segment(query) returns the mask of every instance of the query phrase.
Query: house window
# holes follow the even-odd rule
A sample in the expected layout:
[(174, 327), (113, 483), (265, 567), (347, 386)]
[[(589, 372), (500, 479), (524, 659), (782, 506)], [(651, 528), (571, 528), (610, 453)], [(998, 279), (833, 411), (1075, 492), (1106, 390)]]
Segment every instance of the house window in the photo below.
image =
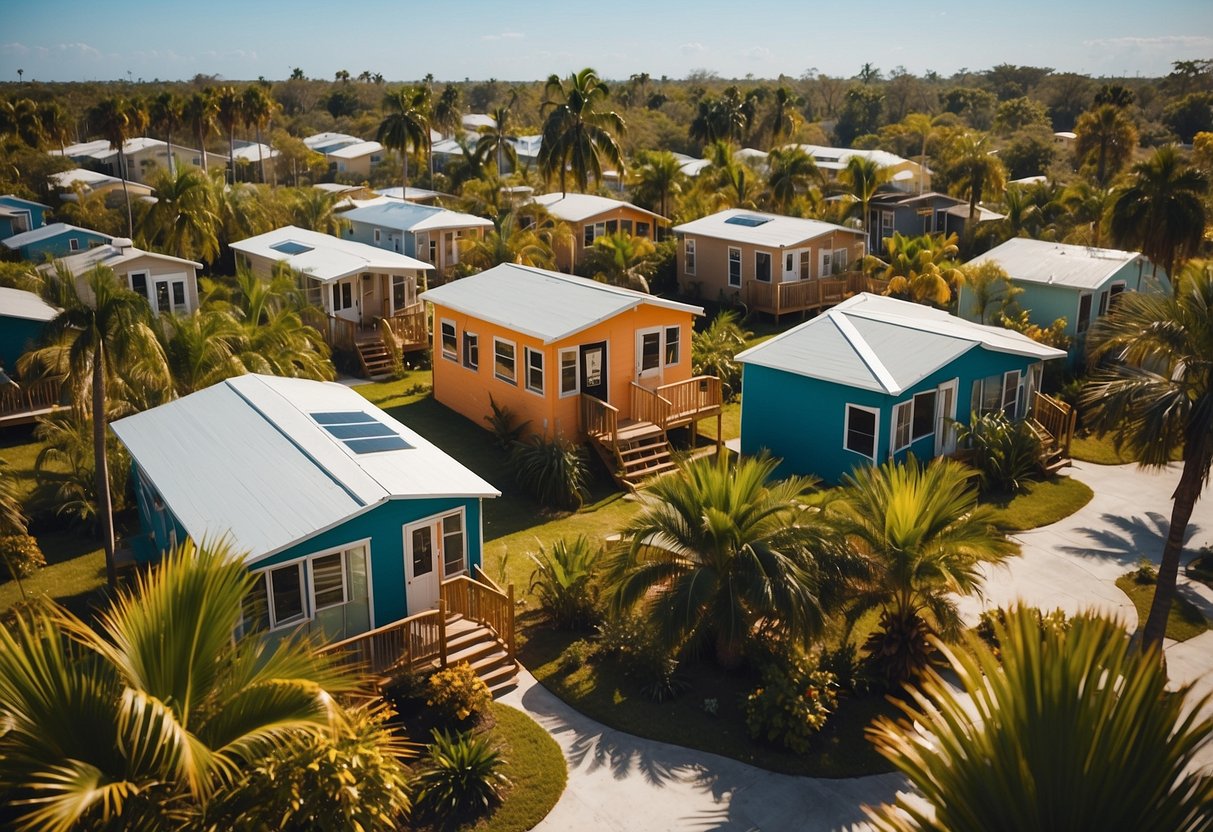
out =
[(406, 282), (406, 278), (401, 275), (394, 275), (392, 278), (392, 305), (394, 311), (399, 311), (405, 308), (408, 304)]
[(333, 554), (318, 557), (311, 560), (313, 609), (317, 611), (346, 603), (347, 599), (347, 590), (345, 578), (344, 553), (338, 552)]
[(799, 250), (799, 280), (805, 280), (810, 279), (811, 275), (810, 271), (811, 267), (811, 251), (808, 249)]
[(836, 271), (840, 272), (846, 270), (848, 266), (848, 251), (846, 248), (834, 249), (833, 256), (833, 266)]
[(1089, 294), (1084, 294), (1080, 296), (1079, 302), (1076, 333), (1080, 334), (1084, 333), (1089, 327), (1091, 317), (1092, 301), (1092, 296)]
[(1109, 308), (1114, 309), (1118, 299), (1125, 290), (1126, 286), (1123, 282), (1119, 282), (1112, 285), (1109, 290)]
[(340, 311), (352, 308), (353, 304), (352, 295), (352, 284), (349, 282), (341, 282), (332, 284), (332, 299), (333, 311)]
[(579, 391), (578, 376), (578, 350), (574, 348), (560, 350), (559, 354), (560, 366), (560, 396), (564, 397), (575, 394)]
[(73, 237), (68, 239), (69, 250), (74, 252), (79, 251), (80, 247), (78, 239)]
[(173, 281), (171, 286), (172, 296), (173, 311), (179, 313), (183, 313), (187, 311), (186, 306), (186, 300), (185, 283), (182, 281)]
[(755, 280), (769, 283), (771, 280), (771, 255), (767, 252), (755, 252)]
[(269, 570), (268, 574), (269, 588), (269, 619), (271, 628), (276, 628), (302, 620), (305, 616), (303, 596), (303, 560), (288, 565)]
[(584, 225), (583, 243), (584, 247), (590, 247), (598, 237), (603, 236), (606, 232), (606, 223), (601, 222), (597, 223)]
[(784, 269), (785, 273), (792, 273), (794, 270), (794, 256), (793, 252), (787, 252), (785, 255), (785, 265)]
[(128, 275), (131, 290), (145, 299), (148, 298), (148, 283), (149, 281), (147, 272), (135, 272)]
[(377, 228), (373, 228), (373, 240), (375, 244), (379, 244), (381, 241), (381, 229)]
[(665, 351), (664, 362), (665, 366), (669, 366), (678, 364), (680, 360), (680, 327), (674, 326), (665, 328)]
[(618, 231), (618, 221), (614, 220), (610, 220), (605, 223), (606, 227), (606, 234), (611, 235), (615, 235)]
[(1109, 303), (1109, 291), (1100, 292), (1099, 298), (1098, 311), (1098, 316), (1103, 316), (1107, 314)]
[(832, 251), (822, 251), (820, 254), (820, 266), (819, 277), (824, 277), (829, 276), (832, 272)]
[(894, 453), (902, 450), (911, 444), (911, 436), (913, 401), (897, 404), (893, 410), (893, 427), (891, 440)]
[(686, 274), (691, 275), (695, 274), (696, 265), (695, 261), (696, 255), (696, 240), (687, 238), (684, 242), (684, 270)]
[(544, 355), (542, 351), (527, 348), (525, 352), (526, 356), (526, 389), (540, 395), (544, 394)]
[(876, 445), (876, 435), (878, 427), (878, 410), (861, 406), (848, 404), (846, 408), (844, 435), (844, 447), (848, 450), (859, 454), (870, 460), (875, 461)]
[(465, 331), (463, 335), (463, 366), (474, 371), (478, 369), (478, 335)]
[(442, 544), (444, 576), (451, 576), (465, 571), (467, 561), (466, 556), (466, 541), (462, 512), (457, 512), (442, 517)]
[(728, 247), (728, 286), (738, 288), (741, 286), (742, 274), (742, 254), (740, 248)]
[(635, 235), (639, 237), (649, 238), (650, 234), (650, 224), (647, 222), (637, 221)]
[(1010, 371), (1004, 374), (990, 376), (973, 382), (971, 402), (971, 409), (975, 414), (982, 416), (1001, 411), (1010, 418), (1016, 418), (1018, 406), (1019, 371)]
[(641, 372), (657, 369), (660, 365), (661, 351), (660, 346), (661, 334), (658, 330), (641, 334), (641, 353), (640, 368)]
[(933, 390), (915, 395), (913, 399), (913, 410), (912, 439), (915, 441), (933, 434), (935, 429), (937, 392)]
[(428, 244), (428, 262), (435, 265), (437, 262), (437, 240), (433, 238), (430, 238)]
[(441, 353), (444, 358), (454, 361), (458, 360), (457, 347), (458, 343), (456, 326), (453, 321), (443, 320), (441, 323)]
[(1018, 405), (1019, 371), (1010, 371), (1004, 374), (1003, 384), (1002, 407), (1003, 412), (1008, 418), (1013, 419), (1017, 417), (1018, 413)]
[(629, 235), (633, 235), (633, 221), (626, 219), (620, 221), (620, 228), (622, 232)]
[(494, 337), (494, 374), (498, 379), (511, 384), (516, 384), (515, 343)]
[(888, 237), (893, 233), (894, 225), (894, 213), (891, 211), (883, 210), (880, 212), (881, 234), (882, 237)]

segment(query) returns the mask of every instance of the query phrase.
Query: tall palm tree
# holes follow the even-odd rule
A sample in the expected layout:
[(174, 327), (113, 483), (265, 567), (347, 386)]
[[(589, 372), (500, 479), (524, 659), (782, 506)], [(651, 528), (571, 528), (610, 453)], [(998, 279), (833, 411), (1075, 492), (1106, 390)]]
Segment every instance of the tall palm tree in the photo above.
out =
[[(441, 132), (449, 132), (454, 136), (462, 127), (462, 116), (459, 89), (451, 84), (447, 84), (440, 95), (436, 98), (431, 94), (432, 106), (430, 114), (430, 126)], [(427, 144), (427, 151), (429, 166), (430, 182), (434, 182), (434, 162), (431, 140)]]
[(553, 269), (555, 265), (553, 248), (541, 235), (535, 226), (521, 227), (517, 215), (511, 212), (501, 216), (493, 228), (479, 238), (464, 238), (461, 242), (461, 262), (480, 271), (486, 270), (502, 263), (513, 263), (541, 268)]
[(1089, 332), (1087, 347), (1091, 362), (1108, 356), (1117, 359), (1100, 365), (1083, 390), (1084, 419), (1097, 431), (1110, 431), (1118, 446), (1125, 446), (1143, 467), (1158, 468), (1168, 465), (1175, 451), (1182, 448), (1182, 472), (1173, 499), (1171, 520), (1162, 553), (1154, 598), (1142, 634), (1147, 645), (1161, 648), (1186, 532), (1195, 505), (1209, 479), (1213, 450), (1213, 264), (1193, 262), (1174, 278), (1177, 290), (1172, 298), (1133, 292), (1123, 294), (1108, 316), (1099, 318)]
[(207, 88), (196, 92), (183, 103), (182, 113), (184, 122), (189, 126), (197, 140), (203, 172), (208, 172), (208, 161), (206, 147), (207, 138), (216, 130), (216, 121), (217, 107), (213, 90)]
[(988, 135), (965, 132), (954, 139), (948, 150), (948, 158), (953, 192), (968, 199), (969, 205), (968, 218), (965, 228), (966, 236), (972, 237), (976, 230), (978, 215), (978, 204), (984, 196), (1001, 193), (1006, 184), (1006, 170), (1002, 162), (995, 156)]
[(238, 554), (223, 546), (185, 544), (152, 571), (140, 576), (134, 590), (121, 592), (110, 608), (100, 613), (97, 630), (58, 606), (45, 605), (20, 615), (12, 627), (0, 628), (0, 710), (6, 729), (0, 740), (0, 788), (9, 800), (5, 812), (14, 829), (62, 832), (78, 828), (153, 829), (201, 825), (210, 801), (239, 787), (243, 772), (265, 756), (340, 725), (344, 715), (335, 697), (358, 690), (355, 675), (317, 654), (309, 640), (289, 637), (268, 646), (255, 637), (232, 639), (244, 616), (244, 604), (256, 580)]
[(336, 205), (339, 200), (336, 194), (316, 188), (303, 188), (297, 190), (291, 202), (291, 210), (292, 224), (317, 232), (339, 236), (349, 224), (336, 209)]
[[(1100, 247), (1105, 228), (1109, 220), (1111, 208), (1117, 194), (1114, 190), (1097, 187), (1085, 179), (1078, 179), (1067, 185), (1060, 193), (1059, 202), (1068, 214), (1068, 219), (1076, 224), (1086, 226), (1085, 232), (1077, 229), (1071, 232), (1071, 237), (1077, 232), (1091, 246)], [(1067, 242), (1073, 241), (1067, 237)]]
[(890, 175), (888, 168), (864, 156), (852, 155), (847, 160), (846, 165), (839, 175), (839, 179), (847, 188), (859, 209), (862, 228), (868, 233), (870, 225), (869, 208), (870, 202), (882, 185), (889, 181)]
[(869, 641), (868, 648), (890, 682), (908, 681), (924, 668), (926, 637), (933, 628), (922, 615), (928, 613), (936, 629), (946, 637), (955, 637), (962, 627), (954, 596), (979, 593), (982, 583), (980, 564), (999, 562), (1016, 550), (1014, 544), (995, 528), (992, 509), (978, 504), (971, 469), (951, 459), (940, 457), (921, 467), (912, 456), (904, 464), (890, 460), (879, 466), (864, 466), (844, 476), (842, 497), (830, 507), (835, 525), (870, 562), (874, 572), (871, 581), (859, 595), (849, 614), (855, 617), (870, 609), (881, 608), (881, 626)]
[(1099, 106), (1080, 115), (1074, 129), (1077, 136), (1074, 147), (1075, 157), (1079, 164), (1092, 169), (1095, 183), (1099, 188), (1106, 188), (1111, 180), (1120, 172), (1131, 159), (1138, 142), (1138, 133), (1131, 119), (1122, 108), (1110, 103)]
[(789, 139), (795, 131), (800, 120), (799, 109), (804, 103), (803, 98), (788, 87), (782, 85), (776, 88), (772, 100), (771, 109), (765, 126), (770, 137), (770, 146), (773, 150), (782, 141)]
[(768, 200), (772, 210), (778, 213), (788, 213), (799, 198), (805, 197), (812, 201), (812, 191), (814, 183), (821, 181), (820, 173), (814, 160), (800, 147), (793, 146), (785, 148), (776, 148), (771, 151), (767, 159), (767, 188)]
[(513, 171), (518, 169), (517, 151), (512, 141), (511, 123), (517, 99), (517, 90), (511, 90), (509, 101), (493, 110), (494, 125), (481, 130), (482, 134), (476, 145), (476, 149), (482, 158), (495, 157), (499, 176), (505, 176), (504, 162), (508, 160)]
[(1085, 612), (1071, 620), (1067, 629), (1042, 625), (1038, 611), (1022, 608), (1008, 613), (1005, 624), (996, 626), (998, 657), (976, 636), (967, 635), (964, 650), (940, 645), (959, 684), (932, 671), (899, 705), (905, 718), (896, 722), (880, 716), (868, 733), (877, 750), (913, 783), (919, 794), (899, 794), (893, 804), (864, 808), (879, 832), (1022, 830), (1119, 829), (1147, 832), (1195, 832), (1213, 827), (1213, 780), (1200, 771), (1199, 754), (1210, 745), (1213, 721), (1199, 716), (1206, 700), (1195, 700), (1190, 685), (1172, 694), (1156, 653), (1136, 651), (1118, 623)]
[(945, 309), (950, 302), (953, 288), (964, 278), (957, 264), (958, 250), (956, 235), (922, 235), (918, 237), (908, 237), (896, 232), (885, 240), (887, 262), (875, 260), (875, 271), (878, 277), (889, 282), (886, 294)]
[(62, 152), (65, 149), (71, 126), (66, 109), (57, 101), (51, 100), (40, 103), (37, 109), (40, 132), (44, 140), (58, 146)]
[(402, 159), (402, 194), (407, 193), (408, 181), (408, 158), (411, 147), (413, 151), (429, 144), (430, 115), (428, 91), (424, 87), (419, 89), (402, 88), (386, 93), (383, 105), (385, 115), (378, 128), (377, 140), (387, 148), (399, 152)]
[(164, 134), (167, 146), (168, 164), (169, 173), (175, 173), (176, 168), (173, 147), (173, 135), (183, 124), (183, 103), (179, 96), (171, 91), (164, 91), (152, 100), (149, 110), (150, 121), (153, 127)]
[(745, 102), (736, 87), (729, 87), (719, 98), (703, 97), (697, 104), (696, 114), (689, 127), (689, 138), (704, 145), (710, 145), (717, 142), (737, 142), (743, 139), (748, 128)]
[(1204, 199), (1209, 187), (1209, 178), (1199, 169), (1187, 165), (1173, 144), (1157, 149), (1150, 158), (1133, 166), (1130, 183), (1118, 189), (1110, 210), (1110, 231), (1117, 244), (1140, 251), (1171, 278), (1182, 263), (1198, 251), (1208, 219)]
[(581, 192), (587, 190), (589, 178), (601, 181), (603, 161), (613, 164), (623, 174), (622, 152), (617, 139), (623, 135), (626, 129), (624, 120), (617, 112), (600, 110), (611, 92), (592, 68), (586, 68), (562, 81), (557, 75), (550, 75), (545, 85), (545, 99), (540, 110), (546, 114), (538, 159), (540, 171), (547, 180), (558, 177), (562, 194), (567, 192), (566, 184), (568, 173), (572, 174), (574, 183)]
[(242, 94), (242, 116), (246, 126), (254, 127), (256, 140), (258, 147), (259, 176), (262, 184), (266, 183), (264, 148), (262, 141), (262, 132), (269, 124), (279, 106), (270, 93), (267, 86), (259, 83), (248, 86)]
[(191, 166), (185, 166), (176, 172), (162, 171), (154, 181), (157, 199), (142, 217), (139, 234), (147, 244), (159, 250), (187, 260), (200, 259), (213, 264), (219, 255), (219, 242), (217, 232), (218, 217), (212, 187), (206, 174)]
[(128, 237), (134, 237), (134, 225), (128, 186), (124, 145), (133, 134), (132, 107), (129, 101), (120, 97), (113, 97), (100, 101), (90, 113), (90, 120), (99, 133), (108, 141), (111, 148), (117, 152), (119, 174), (122, 179), (128, 224)]
[(927, 168), (927, 148), (929, 140), (934, 134), (936, 126), (934, 117), (928, 114), (915, 112), (907, 114), (901, 123), (909, 134), (920, 139), (921, 151), (918, 158), (920, 169), (918, 184), (918, 192), (922, 193), (925, 189), (925, 179)]
[(0, 101), (0, 134), (7, 134), (33, 148), (41, 147), (44, 135), (38, 113), (38, 106), (29, 98)]
[(677, 210), (676, 200), (690, 181), (683, 171), (679, 161), (671, 151), (642, 151), (636, 155), (634, 167), (634, 180), (632, 188), (632, 198), (640, 205), (654, 210), (663, 217), (672, 218)]
[(850, 575), (858, 564), (835, 545), (816, 511), (803, 505), (815, 482), (802, 476), (772, 482), (777, 461), (767, 457), (747, 458), (732, 464), (724, 455), (688, 462), (679, 472), (660, 478), (640, 494), (641, 510), (622, 531), (628, 546), (614, 557), (610, 572), (612, 603), (619, 612), (642, 606), (667, 648), (677, 652), (695, 638), (709, 639), (721, 667), (737, 667), (753, 640), (778, 633), (799, 641), (819, 636), (843, 589), (838, 576)]
[(223, 309), (203, 308), (190, 315), (170, 315), (165, 317), (159, 330), (161, 341), (177, 395), (184, 396), (246, 372), (236, 353), (244, 333), (237, 318)]
[(217, 121), (227, 135), (229, 150), (229, 157), (230, 183), (236, 185), (236, 161), (234, 153), (234, 135), (236, 127), (244, 122), (244, 100), (240, 92), (230, 85), (225, 85), (217, 90), (215, 94), (215, 110)]
[(650, 291), (646, 271), (652, 265), (657, 246), (647, 237), (637, 237), (621, 231), (613, 234), (602, 235), (596, 239), (585, 261), (585, 271), (608, 283), (623, 286), (646, 293)]
[(335, 376), (329, 348), (321, 332), (303, 321), (306, 303), (300, 288), (302, 276), (289, 272), (279, 272), (269, 281), (262, 280), (249, 270), (238, 268), (232, 308), (238, 315), (244, 335), (237, 346), (237, 357), (245, 372), (331, 381)]

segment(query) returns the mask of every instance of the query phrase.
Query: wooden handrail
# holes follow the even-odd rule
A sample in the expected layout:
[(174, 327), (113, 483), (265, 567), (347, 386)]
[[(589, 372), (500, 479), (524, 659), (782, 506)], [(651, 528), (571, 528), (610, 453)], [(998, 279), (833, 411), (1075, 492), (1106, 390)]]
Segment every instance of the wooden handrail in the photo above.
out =
[(584, 434), (615, 442), (618, 431), (618, 409), (608, 403), (597, 398), (583, 393), (579, 396), (580, 402), (581, 429)]
[(424, 303), (416, 303), (384, 319), (402, 347), (415, 346), (419, 345), (428, 346), (429, 335), (428, 328), (428, 319)]
[(351, 350), (355, 348), (358, 328), (356, 323), (330, 314), (327, 319), (327, 326), (326, 339), (332, 348)]
[(62, 394), (62, 382), (52, 379), (39, 379), (17, 385), (6, 384), (0, 387), (0, 415), (9, 415), (53, 408), (60, 404), (60, 398)]
[(426, 611), (325, 646), (319, 652), (323, 654), (337, 653), (349, 657), (373, 675), (381, 675), (395, 667), (413, 667), (436, 658), (443, 660), (446, 652), (445, 624), (446, 620), (445, 604), (440, 598), (438, 609)]
[(485, 584), (497, 591), (504, 594), (504, 590), (494, 581), (488, 575), (479, 564), (475, 564), (472, 569), (473, 578), (478, 581)]
[(722, 406), (722, 391), (720, 379), (709, 375), (701, 375), (682, 381), (669, 383), (656, 388), (656, 393), (670, 404), (669, 420), (676, 421), (701, 412), (710, 411)]
[(1073, 407), (1067, 403), (1035, 390), (1032, 401), (1031, 418), (1050, 434), (1055, 449), (1062, 451), (1068, 458), (1075, 427), (1077, 414)]
[(440, 589), (440, 596), (450, 613), (459, 614), (488, 628), (506, 645), (510, 658), (514, 657), (514, 615), (513, 588), (512, 583), (505, 592), (465, 575), (459, 575), (442, 582)]
[(665, 429), (669, 422), (672, 408), (671, 402), (660, 395), (656, 392), (633, 381), (630, 385), (631, 418), (640, 421), (649, 422)]

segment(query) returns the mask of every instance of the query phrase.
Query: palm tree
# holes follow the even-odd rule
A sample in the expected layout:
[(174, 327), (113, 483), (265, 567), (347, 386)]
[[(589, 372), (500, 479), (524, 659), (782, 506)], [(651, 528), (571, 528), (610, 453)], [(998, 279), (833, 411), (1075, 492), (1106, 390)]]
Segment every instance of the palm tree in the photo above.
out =
[(270, 94), (268, 87), (261, 84), (252, 84), (244, 90), (241, 103), (242, 113), (246, 126), (251, 126), (255, 128), (255, 134), (258, 145), (258, 155), (260, 182), (266, 184), (264, 146), (262, 142), (262, 131), (268, 126), (270, 121), (280, 107)]
[(184, 396), (245, 372), (236, 354), (243, 334), (239, 321), (225, 310), (203, 308), (190, 315), (166, 315), (160, 330), (162, 345), (177, 396)]
[(233, 86), (227, 85), (219, 88), (215, 95), (215, 113), (219, 124), (226, 133), (229, 147), (229, 155), (230, 183), (234, 185), (236, 181), (236, 161), (234, 153), (234, 134), (236, 127), (244, 121), (244, 98)]
[(0, 101), (0, 134), (7, 134), (33, 148), (40, 147), (44, 139), (44, 134), (38, 113), (38, 107), (30, 98)]
[(864, 156), (852, 155), (847, 160), (845, 168), (839, 173), (839, 180), (846, 185), (860, 210), (861, 227), (867, 232), (870, 224), (869, 209), (870, 202), (882, 185), (889, 181), (890, 175), (888, 168)]
[(143, 241), (159, 250), (187, 260), (201, 259), (209, 263), (214, 263), (220, 253), (217, 232), (218, 217), (211, 184), (206, 174), (191, 166), (185, 166), (176, 172), (162, 171), (155, 180), (157, 199), (142, 217), (140, 231)]
[[(434, 100), (429, 123), (440, 132), (450, 131), (453, 136), (462, 127), (462, 116), (460, 104), (460, 96), (458, 88), (451, 84), (447, 84), (438, 98)], [(430, 181), (434, 181), (432, 142), (427, 144), (428, 149)]]
[(1133, 166), (1130, 183), (1118, 190), (1110, 210), (1110, 231), (1117, 244), (1141, 251), (1170, 278), (1185, 260), (1195, 255), (1200, 246), (1207, 220), (1204, 198), (1209, 189), (1209, 179), (1203, 172), (1185, 163), (1174, 144), (1157, 149), (1149, 159)]
[(985, 195), (1001, 193), (1005, 186), (1006, 174), (1004, 165), (993, 153), (988, 136), (965, 133), (957, 137), (949, 148), (949, 167), (953, 193), (968, 199), (969, 203), (968, 219), (965, 226), (965, 234), (970, 237), (975, 233), (978, 219), (978, 204)]
[(815, 181), (820, 181), (820, 173), (814, 160), (801, 147), (793, 146), (785, 148), (774, 148), (768, 156), (767, 192), (770, 209), (778, 213), (788, 213), (796, 201), (803, 195), (812, 199), (812, 186)]
[(795, 131), (800, 120), (798, 110), (804, 103), (803, 98), (787, 87), (781, 85), (775, 90), (771, 106), (771, 111), (768, 117), (766, 128), (770, 136), (770, 148), (775, 149), (781, 141), (790, 138)]
[(1213, 299), (1213, 264), (1192, 262), (1177, 278), (1174, 297), (1131, 292), (1121, 295), (1109, 315), (1098, 319), (1089, 332), (1087, 348), (1092, 363), (1108, 356), (1116, 360), (1102, 363), (1083, 390), (1084, 420), (1098, 432), (1111, 431), (1118, 447), (1125, 446), (1143, 467), (1159, 468), (1167, 466), (1176, 450), (1182, 448), (1182, 474), (1175, 490), (1168, 535), (1163, 548), (1153, 603), (1142, 633), (1146, 646), (1161, 646), (1173, 597), (1178, 566), (1192, 510), (1209, 478), (1213, 451)]
[(920, 167), (918, 186), (918, 192), (922, 193), (925, 189), (925, 179), (927, 168), (927, 145), (936, 128), (935, 119), (930, 115), (923, 113), (909, 113), (901, 122), (908, 133), (920, 139), (921, 151), (918, 160)]
[(621, 231), (598, 237), (588, 253), (584, 267), (586, 272), (608, 283), (624, 286), (648, 294), (649, 288), (647, 271), (651, 271), (656, 247), (652, 240)]
[(724, 455), (687, 462), (678, 472), (656, 480), (640, 494), (641, 510), (622, 532), (629, 545), (612, 559), (610, 580), (613, 607), (620, 612), (640, 607), (655, 626), (660, 639), (671, 651), (679, 651), (696, 638), (710, 639), (721, 667), (737, 667), (753, 640), (781, 635), (799, 641), (819, 636), (842, 588), (837, 576), (852, 575), (857, 562), (835, 546), (816, 512), (803, 504), (816, 483), (806, 476), (771, 481), (778, 462), (768, 457), (745, 458), (733, 465)]
[(386, 113), (378, 128), (377, 140), (389, 149), (398, 151), (402, 158), (402, 194), (407, 194), (408, 178), (408, 155), (411, 148), (415, 150), (429, 143), (429, 97), (426, 88), (417, 89), (401, 88), (390, 92), (385, 96), (383, 106)]
[(663, 217), (670, 218), (676, 213), (676, 203), (672, 205), (671, 201), (679, 196), (689, 181), (678, 160), (671, 151), (642, 151), (636, 155), (634, 169), (635, 180), (632, 189), (632, 198), (640, 205), (654, 210)]
[(332, 381), (335, 376), (329, 348), (320, 331), (304, 322), (302, 314), (308, 310), (300, 288), (300, 275), (287, 272), (278, 273), (269, 281), (262, 280), (247, 269), (238, 269), (231, 308), (239, 315), (243, 336), (236, 346), (237, 357), (244, 372)]
[(603, 160), (612, 164), (623, 174), (622, 152), (617, 140), (625, 131), (625, 122), (617, 112), (598, 109), (609, 96), (609, 88), (592, 68), (586, 68), (563, 81), (553, 73), (545, 83), (545, 99), (540, 110), (546, 113), (538, 159), (541, 174), (548, 180), (558, 176), (562, 194), (567, 192), (566, 179), (570, 172), (579, 191), (587, 191), (589, 179), (601, 180)]
[(727, 142), (742, 141), (749, 129), (749, 114), (747, 105), (753, 103), (742, 97), (737, 87), (733, 86), (726, 89), (719, 98), (704, 97), (697, 104), (697, 112), (689, 127), (689, 136), (692, 141), (696, 141), (704, 145), (710, 145), (717, 142)]
[(167, 146), (168, 164), (169, 173), (174, 173), (176, 169), (173, 147), (173, 135), (181, 126), (184, 120), (183, 103), (179, 96), (170, 91), (165, 91), (152, 100), (149, 110), (150, 121), (153, 127), (164, 134)]
[(132, 134), (132, 108), (130, 102), (120, 97), (113, 97), (99, 102), (90, 113), (90, 120), (117, 153), (119, 175), (122, 179), (128, 223), (128, 236), (134, 238), (134, 225), (128, 186), (124, 146), (127, 140)]
[(933, 627), (922, 616), (927, 612), (939, 632), (950, 639), (960, 632), (961, 623), (954, 596), (978, 594), (982, 584), (981, 563), (998, 563), (1016, 550), (1014, 544), (995, 528), (992, 508), (977, 503), (977, 493), (972, 484), (972, 469), (942, 456), (921, 467), (912, 455), (904, 464), (890, 460), (879, 466), (864, 466), (844, 476), (842, 498), (830, 507), (837, 527), (870, 562), (874, 575), (849, 612), (852, 619), (873, 608), (881, 608), (881, 625), (867, 645), (873, 659), (891, 683), (907, 682), (924, 668), (929, 646), (924, 642)]
[(466, 238), (462, 240), (461, 262), (477, 270), (482, 271), (503, 263), (513, 263), (535, 267), (551, 269), (555, 268), (553, 248), (541, 235), (536, 226), (521, 227), (516, 214), (511, 212), (503, 215), (496, 223), (494, 228), (479, 238)]
[[(1074, 223), (1087, 226), (1085, 232), (1078, 231), (1086, 243), (1094, 247), (1100, 247), (1105, 225), (1108, 221), (1112, 204), (1117, 194), (1112, 189), (1094, 187), (1088, 180), (1078, 179), (1066, 186), (1060, 195), (1059, 202), (1068, 214), (1068, 218)], [(1075, 236), (1076, 230), (1067, 237), (1067, 242), (1072, 242), (1071, 237)]]
[(337, 195), (317, 188), (303, 188), (297, 190), (291, 203), (292, 224), (317, 232), (338, 236), (344, 231), (348, 223), (336, 209), (336, 205), (339, 200)]
[(203, 172), (208, 172), (208, 161), (206, 147), (206, 141), (215, 130), (217, 109), (213, 92), (209, 87), (195, 93), (183, 103), (182, 115), (184, 121), (190, 128), (197, 139)]
[(512, 170), (517, 170), (518, 166), (517, 152), (512, 140), (510, 124), (517, 99), (517, 90), (511, 90), (509, 101), (493, 110), (494, 125), (483, 129), (482, 134), (476, 145), (476, 151), (482, 158), (495, 157), (498, 175), (505, 176), (504, 162), (509, 160)]
[(40, 132), (45, 141), (58, 145), (62, 152), (65, 149), (70, 130), (70, 126), (67, 112), (58, 101), (51, 100), (40, 103), (37, 109)]
[(884, 241), (887, 253), (887, 263), (874, 257), (876, 277), (889, 282), (885, 294), (943, 308), (950, 303), (953, 288), (964, 278), (956, 263), (959, 251), (955, 233), (945, 238), (940, 235), (922, 235), (918, 237), (908, 237), (895, 232)]
[(1043, 625), (1038, 610), (1017, 609), (996, 630), (998, 657), (976, 636), (968, 634), (964, 650), (941, 647), (958, 682), (932, 671), (898, 706), (906, 716), (897, 722), (880, 716), (868, 733), (877, 750), (916, 786), (919, 794), (899, 794), (894, 804), (864, 808), (877, 829), (886, 832), (1019, 830), (1120, 829), (1148, 832), (1195, 832), (1213, 827), (1213, 780), (1200, 772), (1200, 755), (1209, 745), (1213, 722), (1199, 717), (1206, 700), (1193, 701), (1191, 685), (1171, 693), (1156, 653), (1136, 651), (1118, 623), (1086, 613), (1071, 619), (1067, 628)]
[(1138, 133), (1131, 119), (1119, 106), (1109, 103), (1097, 107), (1080, 115), (1075, 126), (1076, 139), (1074, 149), (1075, 157), (1079, 164), (1093, 169), (1095, 184), (1101, 188), (1106, 188), (1111, 180), (1118, 174), (1131, 159), (1138, 142)]
[(356, 676), (317, 654), (309, 640), (289, 637), (270, 645), (254, 637), (232, 639), (245, 617), (244, 605), (257, 580), (238, 554), (223, 546), (184, 544), (157, 568), (139, 577), (134, 591), (122, 591), (109, 609), (100, 613), (97, 630), (62, 608), (49, 604), (21, 614), (12, 628), (0, 628), (0, 710), (6, 729), (0, 740), (0, 788), (7, 796), (6, 816), (16, 829), (62, 832), (78, 828), (151, 829), (200, 824), (211, 801), (239, 788), (244, 771), (267, 755), (339, 726), (344, 714), (335, 697), (358, 690)]
[(725, 400), (731, 402), (740, 391), (742, 373), (741, 366), (736, 360), (736, 355), (745, 348), (748, 340), (754, 334), (741, 326), (738, 313), (734, 310), (723, 310), (716, 314), (707, 327), (692, 336), (692, 366), (694, 375), (711, 375), (720, 379)]

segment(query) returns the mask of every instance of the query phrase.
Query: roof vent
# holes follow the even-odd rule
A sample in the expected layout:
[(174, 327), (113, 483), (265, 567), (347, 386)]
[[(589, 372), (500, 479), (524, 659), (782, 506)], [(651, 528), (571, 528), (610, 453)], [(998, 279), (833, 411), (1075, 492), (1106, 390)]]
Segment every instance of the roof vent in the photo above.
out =
[(133, 243), (130, 238), (120, 237), (116, 237), (112, 239), (111, 245), (120, 252), (133, 247)]

